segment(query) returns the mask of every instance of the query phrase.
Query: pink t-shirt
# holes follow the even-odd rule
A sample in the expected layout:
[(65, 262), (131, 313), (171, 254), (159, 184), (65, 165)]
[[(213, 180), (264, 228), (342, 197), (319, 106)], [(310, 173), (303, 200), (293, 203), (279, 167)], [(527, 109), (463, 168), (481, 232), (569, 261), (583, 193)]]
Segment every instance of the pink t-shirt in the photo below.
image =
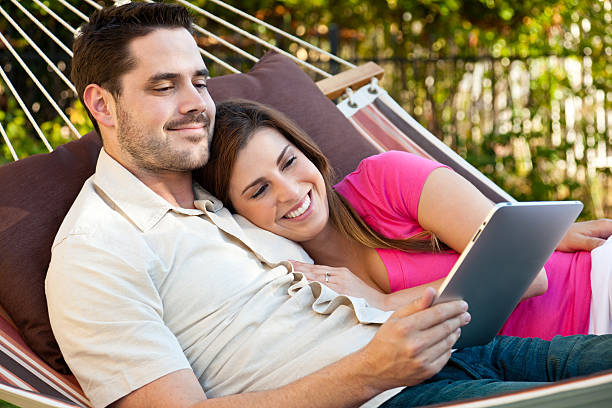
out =
[[(350, 203), (369, 226), (384, 236), (392, 238), (406, 238), (423, 230), (418, 222), (418, 206), (421, 192), (426, 179), (433, 170), (444, 165), (406, 152), (391, 151), (364, 159), (355, 170), (334, 187)], [(590, 282), (591, 257), (589, 252), (564, 253), (556, 251), (547, 262), (545, 266), (548, 278), (548, 289), (545, 294), (525, 300), (518, 305), (501, 330), (499, 334), (550, 339), (555, 335), (585, 334), (588, 330), (589, 312), (591, 295)], [(445, 277), (459, 257), (458, 253), (410, 253), (393, 249), (377, 249), (378, 253), (386, 267), (392, 292), (427, 283)]]

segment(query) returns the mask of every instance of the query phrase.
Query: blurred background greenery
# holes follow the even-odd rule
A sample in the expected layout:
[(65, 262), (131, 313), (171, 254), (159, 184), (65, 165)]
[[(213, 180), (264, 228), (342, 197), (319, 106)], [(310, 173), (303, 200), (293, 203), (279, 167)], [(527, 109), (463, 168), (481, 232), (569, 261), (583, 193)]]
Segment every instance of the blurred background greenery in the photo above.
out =
[[(355, 0), (234, 0), (227, 3), (354, 63), (375, 61), (386, 70), (382, 85), (404, 108), (428, 129), (518, 200), (579, 199), (585, 203), (582, 219), (612, 215), (612, 0), (524, 0), (373, 0), (366, 2)], [(83, 134), (92, 128), (82, 108), (65, 85), (29, 47), (27, 43), (5, 18), (0, 18), (0, 30), (22, 56)], [(73, 137), (69, 129), (53, 109), (47, 108), (43, 96), (1, 43), (0, 64), (12, 82), (27, 90), (24, 101), (52, 146), (62, 144)], [(0, 81), (0, 121), (20, 157), (47, 150), (4, 83)], [(299, 57), (332, 72), (340, 68), (329, 59), (240, 18), (209, 0), (194, 0), (195, 4), (294, 53)], [(47, 15), (44, 4), (75, 28), (84, 20), (60, 3), (72, 3), (87, 15), (94, 10), (89, 4), (75, 1), (35, 1), (26, 8), (43, 18), (49, 29), (66, 44), (71, 45), (72, 33)], [(69, 73), (70, 57), (33, 24), (15, 4), (16, 0), (2, 0), (2, 6), (65, 73)], [(199, 15), (197, 23), (259, 57), (266, 51), (262, 46), (225, 28), (209, 17)], [(243, 70), (248, 70), (253, 62), (228, 52), (215, 38), (200, 37), (199, 43), (209, 51)], [(7, 143), (0, 142), (0, 164), (13, 160)], [(206, 61), (215, 76), (229, 73), (211, 61)]]

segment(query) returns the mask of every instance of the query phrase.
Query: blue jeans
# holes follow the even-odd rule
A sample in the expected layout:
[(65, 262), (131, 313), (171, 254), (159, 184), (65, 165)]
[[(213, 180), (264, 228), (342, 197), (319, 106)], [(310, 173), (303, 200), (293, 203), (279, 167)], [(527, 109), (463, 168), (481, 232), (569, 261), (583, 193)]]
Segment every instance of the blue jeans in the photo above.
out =
[(577, 335), (565, 337), (557, 336), (550, 342), (535, 338), (522, 338), (499, 336), (486, 345), (462, 349), (454, 352), (445, 367), (437, 374), (421, 384), (407, 388), (380, 406), (387, 408), (402, 408), (426, 405), (477, 397), (483, 397), (525, 389), (576, 376), (585, 375), (612, 368), (612, 335), (598, 336)]

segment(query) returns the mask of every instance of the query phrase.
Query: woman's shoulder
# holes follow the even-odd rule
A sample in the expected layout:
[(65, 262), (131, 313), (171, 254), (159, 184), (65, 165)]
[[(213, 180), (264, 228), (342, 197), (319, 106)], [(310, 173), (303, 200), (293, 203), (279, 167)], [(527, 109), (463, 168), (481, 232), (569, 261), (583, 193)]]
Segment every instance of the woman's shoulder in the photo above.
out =
[(362, 160), (355, 172), (377, 173), (380, 172), (392, 172), (396, 174), (404, 170), (408, 171), (423, 170), (432, 170), (443, 165), (437, 162), (421, 156), (412, 153), (401, 151), (392, 150), (368, 157)]
[(434, 170), (444, 165), (412, 153), (401, 151), (389, 151), (368, 157), (362, 160), (354, 172), (349, 174), (339, 183), (334, 187), (342, 194), (348, 194), (349, 188), (359, 191), (363, 194), (367, 191), (374, 195), (382, 194), (391, 190), (415, 189), (419, 191), (429, 174)]

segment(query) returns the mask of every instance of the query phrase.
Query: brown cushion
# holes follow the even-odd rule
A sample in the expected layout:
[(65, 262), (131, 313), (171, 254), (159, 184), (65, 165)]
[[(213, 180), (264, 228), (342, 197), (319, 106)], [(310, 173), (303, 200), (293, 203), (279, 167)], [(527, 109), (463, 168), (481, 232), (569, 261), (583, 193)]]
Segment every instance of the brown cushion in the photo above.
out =
[(50, 249), (60, 224), (86, 179), (93, 173), (100, 147), (99, 138), (94, 134), (88, 134), (79, 140), (59, 147), (52, 153), (32, 156), (0, 167), (0, 283), (0, 301), (19, 329), (24, 339), (32, 349), (53, 367), (64, 373), (67, 369), (51, 331), (44, 294), (44, 279), (50, 259)]
[[(91, 133), (78, 140), (59, 147), (53, 153), (34, 156), (0, 167), (0, 303), (15, 322), (28, 345), (54, 368), (62, 372), (68, 372), (50, 328), (44, 293), (44, 280), (50, 257), (50, 247), (62, 221), (85, 180), (93, 173), (101, 144), (95, 134)], [(338, 171), (342, 174), (354, 169), (360, 159), (375, 152), (344, 117), (330, 100), (325, 97), (311, 80), (292, 60), (274, 52), (265, 55), (248, 74), (235, 74), (214, 78), (209, 81), (210, 92), (217, 102), (233, 97), (251, 99), (274, 106), (292, 118), (310, 134), (330, 158)]]

